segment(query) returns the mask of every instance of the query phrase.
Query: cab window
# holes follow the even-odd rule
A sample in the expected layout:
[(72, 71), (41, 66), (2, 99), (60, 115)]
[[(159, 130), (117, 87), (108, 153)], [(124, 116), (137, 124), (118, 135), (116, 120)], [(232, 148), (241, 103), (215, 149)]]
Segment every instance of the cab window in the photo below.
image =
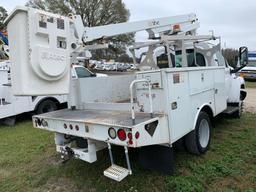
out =
[[(188, 49), (187, 51), (186, 49), (187, 57), (188, 67), (189, 67), (206, 66), (206, 62), (204, 56), (200, 53), (196, 53), (196, 55), (195, 57), (194, 49)], [(179, 49), (179, 51), (176, 51), (175, 60), (175, 66), (178, 67), (182, 67), (182, 53)]]
[(94, 74), (90, 72), (85, 68), (83, 67), (75, 67), (75, 70), (78, 78), (83, 78), (90, 77)]
[[(194, 49), (190, 49), (186, 50), (188, 66), (189, 67), (206, 66), (206, 61), (204, 55), (200, 53), (194, 53)], [(178, 52), (177, 50), (175, 55), (171, 54), (171, 58), (173, 66), (174, 67), (182, 67), (182, 52), (180, 49)], [(159, 68), (168, 68), (168, 58), (166, 52), (158, 57), (157, 58), (157, 64)]]

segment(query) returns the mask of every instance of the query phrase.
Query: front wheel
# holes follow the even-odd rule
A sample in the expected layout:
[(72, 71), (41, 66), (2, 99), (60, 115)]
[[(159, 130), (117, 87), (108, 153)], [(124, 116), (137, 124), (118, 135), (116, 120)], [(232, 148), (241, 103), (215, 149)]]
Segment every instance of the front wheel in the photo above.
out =
[(211, 121), (208, 114), (207, 113), (202, 111), (203, 112), (200, 112), (197, 120), (195, 129), (187, 135), (185, 137), (185, 144), (186, 148), (190, 153), (200, 155), (200, 154), (204, 154), (208, 149), (210, 144), (211, 132), (212, 124), (211, 126)]
[(238, 104), (238, 108), (237, 111), (235, 111), (232, 115), (232, 117), (236, 118), (240, 118), (242, 116), (243, 108), (243, 103), (241, 100)]

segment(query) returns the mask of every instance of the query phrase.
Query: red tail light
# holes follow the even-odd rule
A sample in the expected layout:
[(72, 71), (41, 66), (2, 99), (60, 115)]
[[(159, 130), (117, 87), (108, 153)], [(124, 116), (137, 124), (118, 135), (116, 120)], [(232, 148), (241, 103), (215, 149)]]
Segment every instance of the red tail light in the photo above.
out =
[(117, 133), (118, 137), (121, 141), (125, 141), (126, 139), (126, 133), (123, 129), (119, 129)]
[(177, 24), (173, 26), (173, 32), (176, 33), (181, 31), (181, 28), (179, 24)]
[(138, 132), (135, 133), (135, 138), (138, 139), (140, 135), (140, 133)]
[(130, 131), (127, 135), (128, 139), (129, 139), (128, 143), (129, 145), (133, 145), (132, 137), (132, 133)]
[(72, 131), (73, 128), (73, 125), (71, 124), (70, 123), (69, 127)]
[(131, 140), (132, 138), (132, 133), (128, 133), (127, 137), (129, 137), (127, 138)]
[(79, 126), (77, 125), (76, 124), (75, 128), (78, 132), (79, 130)]

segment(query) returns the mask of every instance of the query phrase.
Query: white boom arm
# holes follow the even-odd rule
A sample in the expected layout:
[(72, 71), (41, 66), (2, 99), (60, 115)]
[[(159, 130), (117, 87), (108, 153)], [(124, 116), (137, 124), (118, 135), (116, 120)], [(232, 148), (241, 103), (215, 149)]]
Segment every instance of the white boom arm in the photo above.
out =
[[(114, 24), (107, 25), (103, 26), (91, 27), (85, 27), (83, 32), (83, 36), (82, 37), (84, 42), (88, 42), (99, 39), (102, 39), (119, 35), (132, 33), (145, 30), (149, 33), (149, 38), (154, 38), (156, 33), (157, 34), (169, 32), (170, 33), (174, 32), (173, 31), (173, 26), (179, 24), (181, 27), (181, 32), (185, 33), (189, 31), (194, 31), (199, 27), (199, 23), (195, 14), (186, 14), (188, 15), (184, 15), (169, 17), (162, 18), (147, 20), (134, 22), (130, 22)], [(78, 21), (74, 23), (81, 25), (81, 21)], [(76, 28), (80, 28), (80, 35), (82, 34), (80, 26), (76, 26)], [(76, 18), (79, 19), (79, 17)]]
[(187, 33), (194, 34), (199, 26), (199, 23), (195, 14), (192, 14), (133, 22), (115, 24), (93, 27), (84, 27), (81, 17), (77, 15), (75, 16), (66, 17), (51, 13), (27, 7), (17, 7), (8, 17), (6, 20), (9, 35), (10, 45), (10, 57), (12, 64), (12, 74), (13, 88), (15, 95), (33, 95), (66, 94), (69, 92), (69, 87), (70, 77), (69, 73), (71, 64), (78, 53), (84, 50), (88, 50), (103, 47), (95, 45), (83, 45), (94, 40), (109, 38), (118, 35), (133, 33), (146, 30), (149, 34), (149, 38), (153, 39), (159, 35), (166, 35)]

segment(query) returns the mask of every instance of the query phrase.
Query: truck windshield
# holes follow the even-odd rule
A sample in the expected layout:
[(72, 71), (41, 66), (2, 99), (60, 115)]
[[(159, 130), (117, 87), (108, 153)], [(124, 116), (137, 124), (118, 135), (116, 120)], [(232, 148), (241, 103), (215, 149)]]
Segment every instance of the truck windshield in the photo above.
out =
[(90, 77), (94, 74), (90, 72), (90, 71), (83, 67), (76, 67), (75, 70), (77, 74), (78, 79), (79, 78), (83, 78)]
[(251, 67), (256, 67), (256, 61), (249, 61), (248, 65), (246, 66)]

